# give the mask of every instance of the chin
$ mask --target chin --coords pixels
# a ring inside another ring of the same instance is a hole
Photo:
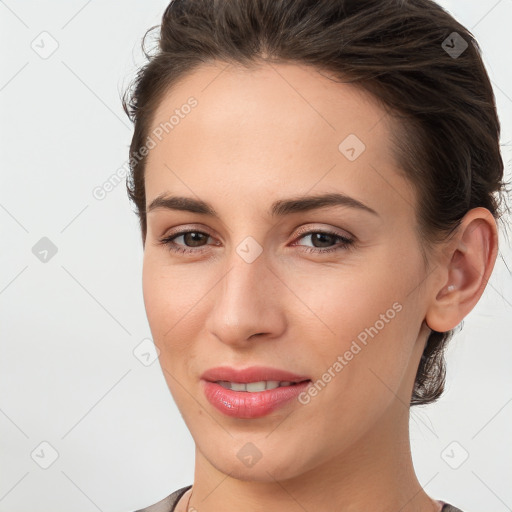
[[[201,452],[207,461],[219,471],[237,480],[267,483],[272,483],[277,480],[282,481],[296,477],[308,470],[309,468],[306,460],[302,460],[298,457],[297,446],[292,446],[287,450],[283,450],[283,443],[276,438],[277,446],[273,446],[268,440],[251,441],[251,436],[247,436],[247,441],[239,438],[227,446],[218,445],[213,447],[205,440],[207,450]],[[313,468],[315,464],[311,460],[309,465]],[[308,455],[302,450],[302,458]]]

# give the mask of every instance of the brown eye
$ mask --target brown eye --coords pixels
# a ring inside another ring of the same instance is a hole
[[[203,242],[207,241],[210,236],[206,233],[195,230],[188,230],[175,233],[160,240],[160,243],[168,247],[168,249],[175,252],[185,253],[202,252],[200,251],[196,251],[192,248],[198,247],[199,248],[206,246]],[[182,237],[185,247],[183,247],[181,243],[178,244],[174,241]]]
[[[325,253],[345,249],[351,246],[355,241],[334,232],[328,231],[313,230],[302,234],[299,239],[310,237],[313,244],[313,247],[302,246],[306,252]],[[337,246],[331,247],[332,243],[336,243],[336,239],[340,241]]]
[[[202,242],[207,241],[209,236],[201,232],[193,231],[189,231],[179,236],[182,236],[184,241],[186,245],[189,245],[193,247],[197,247],[202,245]]]

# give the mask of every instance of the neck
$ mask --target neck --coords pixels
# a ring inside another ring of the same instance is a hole
[[[278,509],[282,512],[301,512],[305,510],[351,512],[366,510],[375,510],[381,512],[438,512],[441,506],[427,495],[418,481],[414,471],[409,440],[409,408],[399,400],[395,400],[392,406],[381,419],[354,444],[349,449],[322,460],[319,464],[293,478],[277,481],[268,471],[266,481],[253,481],[250,477],[235,478],[219,470],[208,461],[196,447],[195,471],[190,510],[234,512],[242,510],[249,512]],[[189,499],[190,493],[183,497]]]

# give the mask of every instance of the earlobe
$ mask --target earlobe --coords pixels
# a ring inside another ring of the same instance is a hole
[[[443,282],[441,287],[433,290],[434,297],[430,304],[425,317],[425,321],[430,329],[440,332],[445,332],[456,327],[474,307],[480,298],[491,275],[496,259],[498,247],[498,235],[495,219],[487,209],[479,207],[471,210],[464,217],[455,235],[446,246],[449,250],[443,269]]]

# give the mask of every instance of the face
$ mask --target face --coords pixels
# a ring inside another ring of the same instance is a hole
[[[263,481],[290,478],[325,466],[336,456],[350,457],[362,442],[375,446],[392,436],[399,418],[407,416],[413,381],[426,337],[421,325],[425,316],[427,275],[418,241],[415,219],[416,193],[399,171],[391,145],[392,121],[372,98],[352,84],[336,83],[308,67],[289,64],[267,65],[249,70],[219,64],[200,67],[168,92],[160,104],[152,124],[152,134],[175,114],[174,123],[149,152],[146,170],[146,208],[160,195],[182,197],[207,203],[216,215],[176,208],[157,207],[148,212],[143,269],[143,292],[147,316],[166,381],[205,464],[238,478]],[[221,411],[206,398],[202,373],[218,365],[238,368],[264,366],[288,371],[310,379],[300,395],[257,417],[237,417]],[[304,199],[337,193],[355,200],[315,207]],[[244,452],[259,459],[253,466],[244,463]],[[292,200],[291,207],[272,208],[278,202]]]

